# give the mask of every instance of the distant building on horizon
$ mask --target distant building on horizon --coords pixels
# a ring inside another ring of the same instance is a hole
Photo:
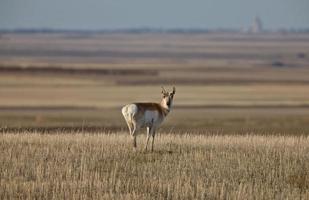
[[[250,28],[249,31],[251,33],[259,33],[263,32],[263,25],[261,20],[259,16],[256,16],[254,19],[253,23]]]
[[[247,28],[242,29],[243,32],[250,33],[260,33],[264,32],[263,25],[261,20],[259,16],[256,16],[254,19],[254,20],[251,26]]]
[[[258,33],[263,32],[263,27],[261,19],[257,16],[256,16],[253,23],[251,27],[251,32],[254,33]]]

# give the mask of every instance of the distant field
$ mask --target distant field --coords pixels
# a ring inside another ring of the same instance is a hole
[[[293,84],[308,84],[309,76],[308,61],[309,49],[309,34],[267,34],[259,35],[237,34],[99,34],[95,35],[45,34],[7,34],[0,37],[0,73],[20,74],[31,73],[50,75],[51,74],[58,76],[62,74],[77,75],[88,75],[88,78],[98,77],[110,84],[129,85],[193,84],[197,85],[212,84],[248,84],[253,83],[264,84],[271,83],[282,84],[286,83]],[[84,71],[89,68],[95,71]],[[25,70],[18,71],[19,67]],[[46,69],[45,73],[41,69]],[[135,70],[136,75],[132,74]]]
[[[27,80],[19,79],[11,80],[11,83],[7,82],[0,86],[0,106],[5,107],[61,107],[76,107],[113,108],[119,108],[127,102],[146,101],[152,101],[159,102],[161,97],[161,86],[111,86],[100,85],[100,79],[97,84],[89,82],[74,83],[73,80],[62,80],[57,78],[60,82],[53,82],[53,80],[41,80],[31,79]],[[296,107],[309,106],[309,85],[273,85],[249,85],[241,86],[237,85],[225,86],[220,85],[208,86],[176,85],[175,107],[179,107],[208,107],[233,106],[237,107],[256,106],[289,106]],[[61,85],[61,81],[69,83],[67,85]],[[171,89],[171,85],[165,88]]]
[[[175,100],[175,107],[164,126],[163,131],[175,130],[179,132],[211,130],[220,133],[242,133],[253,129],[262,134],[268,130],[282,134],[307,134],[309,115],[309,34],[261,34],[257,35],[243,34],[87,34],[11,34],[1,34],[0,42],[0,130],[37,128],[53,130],[58,128],[72,130],[122,130],[126,128],[120,112],[120,107],[129,102],[146,101],[160,101],[161,86],[170,87],[175,85],[177,89]]]
[[[4,132],[8,128],[29,128],[33,127],[48,128],[59,128],[97,131],[102,130],[122,130],[127,128],[120,111],[122,106],[129,102],[146,101],[152,101],[159,102],[161,90],[160,86],[118,86],[112,85],[108,86],[97,84],[94,80],[65,79],[55,78],[55,80],[49,78],[43,79],[33,79],[27,78],[11,79],[7,76],[0,88],[0,125]],[[258,130],[262,134],[268,130],[282,134],[306,134],[309,129],[309,95],[309,86],[305,85],[246,85],[228,85],[199,86],[181,85],[176,86],[177,90],[173,109],[161,130],[165,131],[176,130],[180,132],[199,132],[209,130],[224,134],[239,132],[240,134],[252,130]]]
[[[271,132],[274,135],[308,135],[309,129],[309,114],[308,109],[300,108],[288,108],[284,109],[280,108],[218,108],[196,109],[174,109],[170,114],[158,132],[163,134],[170,133],[182,133],[217,135],[242,135],[251,134],[266,135]],[[97,133],[104,132],[126,131],[128,133],[127,127],[119,109],[78,109],[72,108],[26,109],[15,109],[9,108],[0,112],[0,133],[14,132],[18,133],[27,131],[30,132],[37,131],[45,133],[78,132],[84,132],[84,131]],[[146,129],[142,129],[141,133],[146,133]]]

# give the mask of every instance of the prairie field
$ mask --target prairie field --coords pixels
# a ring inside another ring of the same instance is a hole
[[[155,148],[154,152],[133,151],[129,136],[123,132],[117,132],[108,134],[96,133],[97,134],[79,133],[45,135],[38,133],[23,133],[19,134],[9,133],[0,136],[1,160],[0,171],[0,199],[7,199],[309,199],[309,138],[292,136],[258,136],[252,135],[238,136],[198,135],[186,134],[182,135],[172,134],[161,134],[156,137]],[[138,141],[138,149],[145,137],[141,136]]]
[[[0,33],[0,199],[309,199],[309,35],[305,33],[269,33],[255,34],[233,33],[205,33],[201,34],[179,33],[81,33],[77,32],[63,33]],[[154,152],[144,152],[145,129],[138,137],[138,150],[132,151],[132,142],[120,110],[123,105],[133,102],[160,102],[162,85],[168,90],[175,86],[176,92],[172,111],[157,133]]]

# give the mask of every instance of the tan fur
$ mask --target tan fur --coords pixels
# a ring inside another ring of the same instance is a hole
[[[162,119],[167,115],[169,111],[161,106],[160,104],[156,103],[134,103],[138,108],[138,115],[135,116],[136,119],[137,117],[137,119],[142,117],[143,116],[144,116],[146,110],[149,110],[158,111],[159,114],[161,119]]]

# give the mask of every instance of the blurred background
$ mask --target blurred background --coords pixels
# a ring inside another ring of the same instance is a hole
[[[307,134],[309,129],[309,2],[305,0],[262,0],[258,1],[236,0],[230,2],[205,0],[188,1],[170,0],[145,1],[139,0],[126,1],[98,0],[51,1],[33,0],[22,1],[14,0],[1,0],[0,5],[0,131],[5,132],[12,130],[39,130],[45,132],[64,130],[91,131],[95,132],[125,130],[126,126],[120,111],[122,106],[131,102],[160,102],[162,85],[169,91],[174,85],[176,89],[174,108],[160,132],[192,132],[208,134]]]

